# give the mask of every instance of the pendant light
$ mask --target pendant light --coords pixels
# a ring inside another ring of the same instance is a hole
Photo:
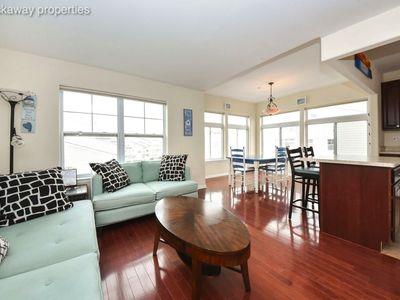
[[[269,82],[268,84],[270,87],[270,95],[268,98],[268,102],[266,107],[263,111],[263,114],[269,116],[279,113],[279,109],[275,102],[274,103],[275,97],[272,96],[272,84],[273,86],[274,82]]]

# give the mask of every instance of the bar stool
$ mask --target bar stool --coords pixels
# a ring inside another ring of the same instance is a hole
[[[314,198],[308,197],[308,192],[306,191],[308,184],[306,184],[312,180],[316,183],[317,195],[319,190],[318,188],[319,182],[319,169],[314,167],[306,167],[303,159],[303,155],[302,148],[300,147],[294,149],[289,149],[289,147],[286,148],[287,156],[290,165],[292,176],[291,194],[290,199],[289,215],[289,219],[291,219],[293,207],[299,208],[303,210],[310,211],[315,213],[319,213],[319,204],[317,210],[313,208],[308,208],[308,202],[311,202],[313,204],[318,204],[318,198],[316,197]],[[294,199],[295,195],[295,183],[302,183],[302,195],[301,199]],[[301,205],[295,204],[301,201]]]
[[[317,194],[316,195],[316,190],[318,186],[318,181],[316,180],[308,180],[307,183],[306,190],[307,200],[309,197],[309,191],[311,185],[312,187],[311,199],[316,200]],[[314,150],[312,146],[308,146],[310,147],[303,147],[304,156],[307,158],[312,158],[316,155],[314,155]],[[314,161],[307,161],[307,167],[310,168],[319,168],[319,165]],[[314,202],[312,202],[312,207],[314,207]]]

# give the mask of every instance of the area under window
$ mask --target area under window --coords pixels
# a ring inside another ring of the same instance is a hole
[[[227,117],[228,129],[228,155],[231,148],[245,148],[248,153],[248,139],[249,141],[248,133],[249,129],[248,122],[249,117],[228,115]]]
[[[339,155],[359,155],[366,156],[368,153],[368,134],[369,130],[368,119],[368,105],[367,101],[362,101],[351,103],[331,106],[306,110],[307,119],[306,124],[307,145],[314,147],[314,152],[320,156]]]
[[[61,90],[63,122],[62,127],[62,147],[63,167],[68,168],[76,168],[79,174],[90,174],[89,162],[103,162],[114,158],[122,162],[141,160],[159,159],[164,151],[165,138],[164,127],[165,104],[144,101],[89,93],[65,90]]]
[[[223,118],[223,114],[204,112],[205,131],[204,129],[205,137],[205,159],[208,160],[223,159],[223,140],[224,142],[223,133],[224,125]]]
[[[275,147],[287,147],[294,148],[300,146],[300,114],[299,110],[294,112],[284,113],[272,116],[265,116],[261,117],[261,128],[262,150],[263,156],[270,157],[275,157]]]

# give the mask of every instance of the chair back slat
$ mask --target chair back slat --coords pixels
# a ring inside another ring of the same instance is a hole
[[[303,149],[305,158],[306,157],[312,157],[316,156],[314,154],[314,150],[312,146],[308,146],[310,147],[304,147]],[[307,163],[307,167],[312,167],[316,166],[316,162],[314,161],[308,161]]]
[[[245,170],[245,148],[240,149],[232,148],[231,146],[230,150],[231,158],[231,163],[233,171],[239,171],[241,172]]]
[[[300,158],[303,158],[303,155],[302,148],[300,147],[294,149],[290,149],[289,147],[286,148],[287,158],[288,160],[290,165],[292,174],[294,174],[295,169],[300,168],[304,168],[304,161]]]

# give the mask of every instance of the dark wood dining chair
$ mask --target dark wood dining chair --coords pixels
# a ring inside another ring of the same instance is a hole
[[[318,182],[315,180],[309,179],[311,180],[307,180],[306,187],[306,197],[308,198],[310,197],[315,200],[318,196],[316,192],[316,190],[318,186]],[[313,146],[308,146],[310,147],[303,147],[304,156],[307,158],[313,158],[315,155]],[[318,162],[314,161],[307,161],[307,164],[306,164],[308,168],[319,168]],[[312,189],[311,196],[309,192],[311,186],[312,187]],[[312,202],[312,206],[314,207],[314,202]]]
[[[301,147],[293,149],[288,148],[287,146],[286,150],[289,163],[291,169],[292,179],[290,200],[289,215],[289,219],[291,219],[293,207],[299,208],[306,211],[310,211],[315,213],[319,213],[319,204],[317,211],[314,207],[310,208],[308,206],[309,201],[313,204],[318,203],[318,199],[317,197],[314,199],[308,196],[307,191],[307,183],[312,181],[311,180],[315,181],[317,185],[316,189],[318,190],[319,178],[319,169],[314,167],[310,167],[306,166],[303,157],[303,152]],[[296,183],[300,183],[302,186],[302,193],[300,199],[295,199],[295,187]],[[299,201],[302,205],[298,205]]]

